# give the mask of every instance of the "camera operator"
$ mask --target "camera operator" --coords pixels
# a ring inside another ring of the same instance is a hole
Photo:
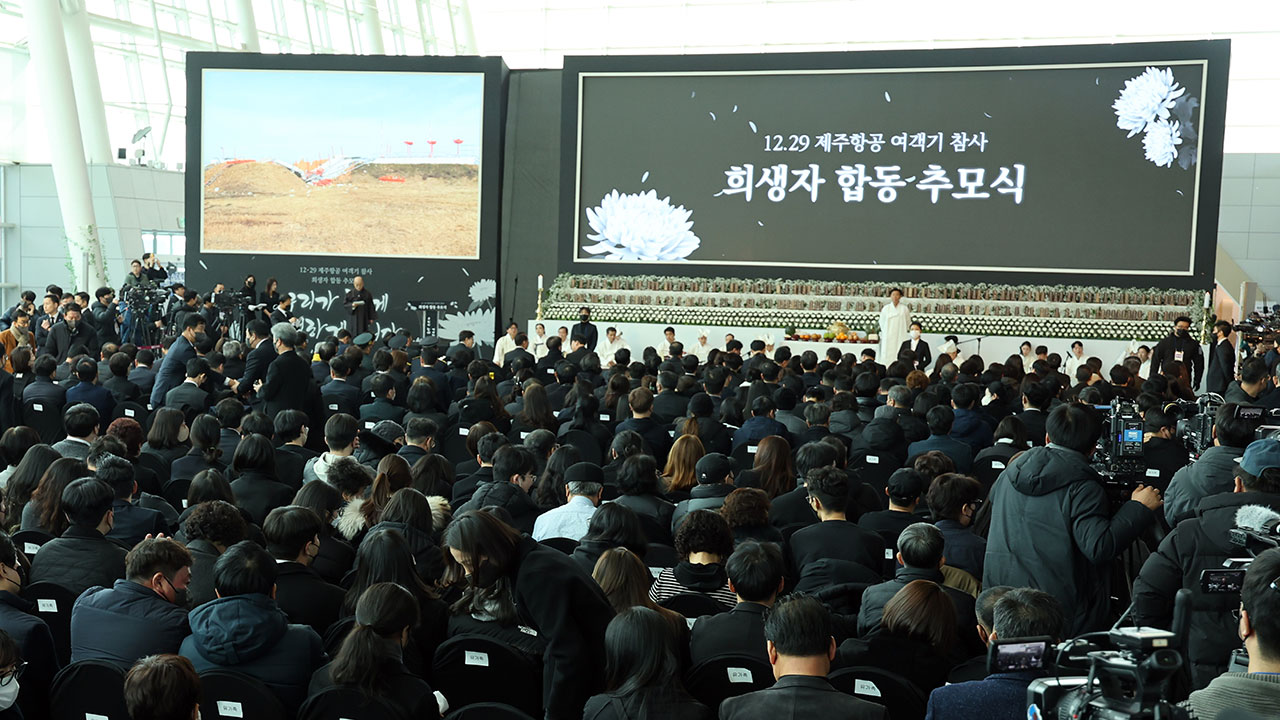
[[[1189,367],[1193,376],[1190,388],[1199,387],[1204,373],[1204,361],[1200,345],[1197,339],[1192,337],[1190,330],[1192,320],[1184,315],[1175,320],[1174,330],[1159,342],[1152,353],[1150,375],[1157,375],[1172,362],[1180,362]]]
[[[155,285],[150,276],[143,271],[143,265],[141,261],[134,259],[130,265],[130,272],[126,275],[124,283],[125,287],[140,286],[151,286]]]
[[[1135,581],[1133,616],[1138,625],[1171,629],[1174,595],[1185,586],[1193,592],[1191,621],[1187,649],[1194,689],[1203,688],[1227,667],[1231,651],[1239,645],[1231,630],[1234,595],[1204,592],[1200,580],[1202,570],[1223,568],[1223,560],[1243,555],[1242,550],[1230,543],[1229,530],[1236,526],[1235,513],[1244,505],[1262,505],[1280,512],[1280,442],[1265,438],[1250,443],[1235,471],[1234,488],[1209,496],[1199,503],[1195,516],[1181,523],[1163,540],[1155,553],[1148,557]]]
[[[1175,472],[1165,494],[1165,517],[1170,527],[1177,527],[1178,523],[1195,515],[1197,506],[1206,497],[1231,490],[1238,460],[1252,441],[1259,422],[1255,420],[1237,417],[1240,406],[1233,403],[1227,403],[1218,408],[1212,429],[1213,444],[1193,463]]]
[[[110,287],[99,287],[95,293],[96,300],[91,307],[91,311],[95,320],[96,329],[101,341],[119,344],[121,340],[119,333],[119,329],[122,322],[118,308],[115,303],[115,293]]]
[[[1254,356],[1245,359],[1240,365],[1240,380],[1234,381],[1227,387],[1224,397],[1224,401],[1251,406],[1258,405],[1271,388],[1271,374],[1262,358]]]
[[[158,285],[163,283],[168,277],[167,271],[160,265],[157,257],[152,253],[143,253],[142,260],[143,267],[142,271],[152,282]]]
[[[1238,609],[1239,618],[1235,635],[1242,640],[1249,656],[1248,673],[1225,673],[1213,679],[1204,689],[1193,692],[1183,706],[1193,711],[1198,718],[1225,717],[1228,709],[1256,714],[1260,717],[1274,717],[1280,704],[1280,588],[1280,549],[1270,549],[1258,556],[1251,564],[1245,576]]]
[[[1190,456],[1188,450],[1177,436],[1178,409],[1176,405],[1168,404],[1161,407],[1148,409],[1143,415],[1144,432],[1143,437],[1143,461],[1147,470],[1146,474],[1147,482],[1162,491],[1166,490],[1175,473],[1189,464]]]
[[[176,315],[178,311],[186,302],[186,287],[181,283],[176,283],[169,288],[169,292],[163,302],[161,314],[161,318],[163,318],[163,325],[169,327],[182,327],[177,322]],[[161,322],[157,321],[157,327],[161,326]]]
[[[1158,489],[1139,484],[1112,517],[1101,475],[1089,465],[1102,429],[1096,410],[1079,404],[1064,404],[1052,410],[1046,423],[1049,445],[1028,450],[1012,461],[991,490],[992,517],[984,566],[983,585],[1031,586],[1050,592],[1059,600],[1068,619],[1067,634],[1072,636],[1109,626],[1110,563],[1156,521],[1162,503]]]
[[[957,683],[934,689],[930,695],[926,717],[931,720],[966,719],[979,717],[1006,718],[1022,717],[1026,714],[1027,688],[1032,680],[1047,675],[1043,669],[1017,672],[1004,672],[992,674],[981,680]],[[1050,594],[1030,588],[1015,588],[1007,591],[996,601],[993,612],[993,626],[987,642],[993,643],[1000,639],[1047,637],[1054,643],[1062,641],[1066,620],[1059,602]]]

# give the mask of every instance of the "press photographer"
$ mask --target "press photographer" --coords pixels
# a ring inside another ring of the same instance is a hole
[[[1231,491],[1238,467],[1237,462],[1252,441],[1259,423],[1255,418],[1239,417],[1239,404],[1228,403],[1218,407],[1210,430],[1211,446],[1203,452],[1195,462],[1177,471],[1173,476],[1165,495],[1165,517],[1170,527],[1177,527],[1178,523],[1195,515],[1197,506],[1205,497]]]
[[[1191,589],[1193,601],[1187,650],[1193,688],[1202,688],[1226,669],[1231,652],[1239,645],[1233,629],[1234,620],[1231,614],[1238,600],[1234,595],[1212,592],[1202,579],[1205,572],[1223,568],[1226,559],[1242,557],[1246,553],[1230,541],[1230,530],[1237,525],[1236,516],[1241,507],[1248,505],[1264,506],[1280,512],[1280,442],[1267,439],[1253,441],[1247,446],[1234,473],[1233,488],[1204,498],[1198,505],[1192,518],[1178,524],[1146,561],[1134,583],[1134,619],[1140,625],[1171,629],[1173,600],[1179,588]]]

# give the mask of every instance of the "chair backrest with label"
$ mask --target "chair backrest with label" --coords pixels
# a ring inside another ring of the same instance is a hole
[[[464,634],[450,638],[440,645],[434,656],[431,685],[442,689],[454,709],[477,703],[490,702],[506,704],[538,717],[542,717],[542,668],[512,647],[496,639],[482,635]]]
[[[52,720],[130,720],[123,694],[124,670],[112,663],[100,660],[85,660],[64,667],[54,678],[50,690],[50,716]]]
[[[884,706],[888,711],[890,720],[921,720],[925,717],[927,706],[927,695],[905,678],[878,668],[866,666],[854,666],[840,669],[830,674],[828,679],[832,686],[843,692]]]
[[[297,716],[298,720],[419,720],[405,717],[402,712],[377,698],[365,696],[358,688],[333,687],[310,697],[304,702]]]
[[[145,405],[134,401],[124,401],[116,405],[114,410],[112,420],[124,417],[132,419],[138,422],[141,427],[147,427],[147,422],[150,414]]]
[[[861,480],[871,486],[874,491],[882,496],[887,485],[887,479],[900,467],[900,459],[890,454],[884,453],[869,453],[854,465]]]
[[[658,603],[663,607],[679,613],[687,618],[694,618],[722,613],[727,610],[723,605],[708,595],[694,592],[679,593]]]
[[[982,484],[982,495],[984,499],[988,496],[992,486],[1007,466],[1007,462],[1004,458],[990,456],[974,461],[970,473]]]
[[[771,666],[755,658],[746,656],[726,655],[706,659],[688,672],[686,686],[691,694],[710,709],[714,716],[722,700],[770,687],[775,683]]]
[[[470,428],[460,424],[448,428],[442,435],[442,440],[438,452],[455,465],[474,458],[468,449],[466,443]]]
[[[209,670],[200,675],[201,692],[200,711],[202,720],[261,718],[284,718],[287,714],[285,707],[272,691],[262,682],[253,677],[225,670]]]
[[[60,663],[64,665],[68,663],[70,658],[70,631],[72,610],[78,596],[66,588],[51,582],[38,582],[22,588],[22,597],[36,606],[37,615],[48,625]]]
[[[515,707],[499,703],[491,703],[485,702],[468,705],[453,711],[445,716],[445,720],[535,720],[533,716]]]
[[[66,437],[62,418],[63,406],[54,406],[46,401],[34,400],[28,400],[22,404],[22,424],[32,428],[37,431],[43,443],[52,445]]]
[[[17,549],[31,559],[45,543],[55,539],[55,536],[41,530],[32,529],[18,532],[13,535],[11,539]]]

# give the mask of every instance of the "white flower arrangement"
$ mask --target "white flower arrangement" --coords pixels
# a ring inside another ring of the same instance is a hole
[[[700,246],[700,240],[692,231],[691,211],[681,206],[672,206],[669,197],[659,200],[654,190],[632,194],[620,193],[615,189],[603,198],[599,206],[585,210],[592,233],[586,237],[596,244],[582,247],[584,251],[593,255],[602,255],[604,260],[668,262],[684,260]]]
[[[1144,151],[1146,159],[1161,167],[1169,167],[1178,157],[1178,146],[1182,141],[1178,122],[1167,120],[1157,120],[1150,124],[1143,138]]]
[[[1159,167],[1171,167],[1176,160],[1182,169],[1188,169],[1195,161],[1195,147],[1178,148],[1184,136],[1193,141],[1197,136],[1192,125],[1192,110],[1199,104],[1195,97],[1184,97],[1187,88],[1180,87],[1174,78],[1172,69],[1148,67],[1143,73],[1127,81],[1112,106],[1117,117],[1117,127],[1128,132],[1128,139],[1141,132],[1145,158]],[[1170,114],[1178,116],[1175,121]]]

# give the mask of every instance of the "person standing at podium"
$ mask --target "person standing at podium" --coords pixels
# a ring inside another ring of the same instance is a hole
[[[377,317],[372,295],[365,287],[362,276],[357,275],[353,278],[352,289],[347,292],[344,301],[344,306],[352,316],[352,323],[350,329],[353,335],[359,335],[368,331],[371,324]]]

